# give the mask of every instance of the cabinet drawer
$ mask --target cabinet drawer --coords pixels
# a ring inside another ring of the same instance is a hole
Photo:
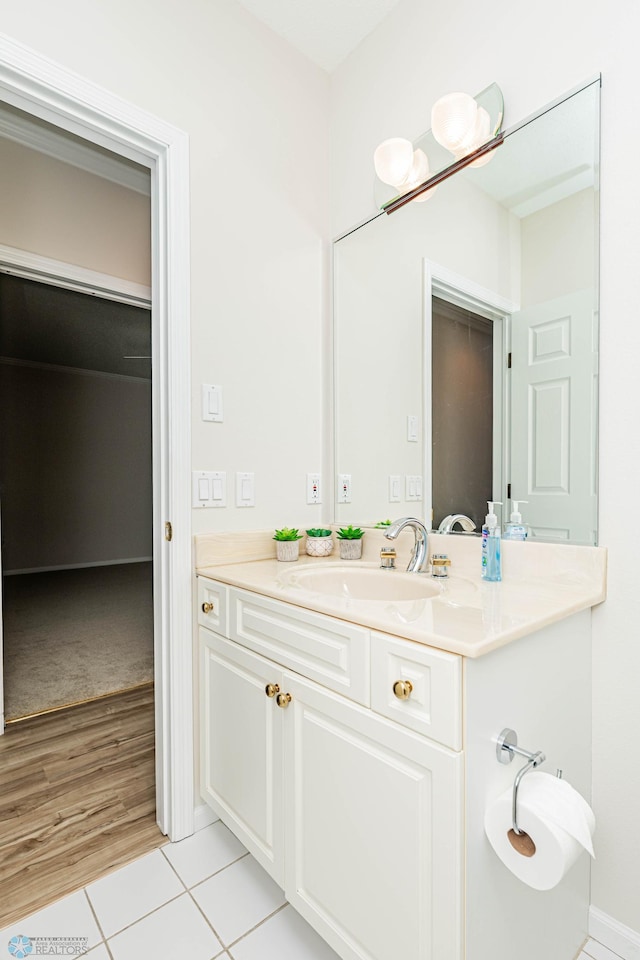
[[[198,623],[202,626],[209,628],[215,632],[226,636],[228,631],[228,596],[229,588],[224,585],[202,577],[197,577],[198,591],[197,607],[198,615]]]
[[[369,665],[369,631],[361,627],[286,604],[270,598],[231,588],[230,595],[230,638],[276,662],[366,706],[370,704]]]
[[[371,637],[371,706],[378,713],[455,750],[462,749],[461,720],[461,657],[432,648],[372,632]],[[409,681],[412,689],[406,699],[400,699],[393,690],[397,681]]]

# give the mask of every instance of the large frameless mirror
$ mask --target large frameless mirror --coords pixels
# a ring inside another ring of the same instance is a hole
[[[503,522],[517,500],[532,538],[592,545],[597,539],[597,462],[599,81],[595,81],[510,132],[480,168],[467,167],[438,185],[423,202],[412,201],[391,215],[383,213],[336,241],[334,249],[334,337],[336,522],[367,525],[411,513],[435,529],[449,516],[462,513],[480,529],[488,500],[503,501]]]

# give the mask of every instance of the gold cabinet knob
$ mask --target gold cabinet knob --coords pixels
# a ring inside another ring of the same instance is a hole
[[[292,699],[291,694],[287,693],[279,693],[276,699],[277,706],[282,708],[286,708]]]
[[[279,693],[280,689],[278,684],[274,684],[268,683],[265,687],[265,693],[267,697],[272,698],[276,696]]]
[[[214,603],[206,601],[202,603],[202,609],[205,614],[207,614],[213,611],[214,609]]]
[[[393,686],[393,692],[396,697],[401,700],[407,700],[411,695],[413,688],[413,684],[408,680],[397,680]]]

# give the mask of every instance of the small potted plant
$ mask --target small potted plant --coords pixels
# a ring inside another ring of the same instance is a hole
[[[279,561],[297,561],[299,554],[299,541],[302,537],[297,528],[289,528],[285,527],[276,530],[273,538],[276,543],[276,556]]]
[[[306,551],[308,555],[318,557],[328,556],[333,551],[333,540],[332,531],[327,528],[313,528],[307,530]]]
[[[351,524],[347,527],[338,529],[337,536],[339,543],[340,555],[341,559],[347,560],[352,559],[360,559],[362,554],[362,539],[364,535],[364,531],[360,528],[354,528]]]

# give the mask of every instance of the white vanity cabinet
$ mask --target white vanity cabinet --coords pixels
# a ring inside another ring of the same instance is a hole
[[[204,798],[285,891],[288,900],[345,960],[462,960],[463,832],[463,760],[460,751],[460,657],[406,643],[406,671],[418,698],[404,716],[386,717],[388,658],[401,655],[391,638],[339,620],[200,578],[200,588],[222,593],[221,607],[228,609],[227,636],[200,626],[201,790]],[[452,718],[448,698],[431,695],[434,681],[448,683],[459,716]],[[427,723],[432,709],[441,743],[410,727]],[[428,654],[434,654],[431,677]]]
[[[199,576],[200,780],[203,797],[283,889],[288,900],[344,960],[567,960],[577,954],[588,932],[589,862],[585,853],[553,890],[541,892],[524,885],[498,860],[483,831],[486,806],[512,785],[520,763],[504,765],[497,759],[496,739],[505,726],[515,729],[522,748],[546,753],[544,772],[563,768],[566,780],[590,800],[590,610],[578,611],[479,656],[464,656],[292,604],[243,587]],[[477,614],[463,607],[462,622]]]

